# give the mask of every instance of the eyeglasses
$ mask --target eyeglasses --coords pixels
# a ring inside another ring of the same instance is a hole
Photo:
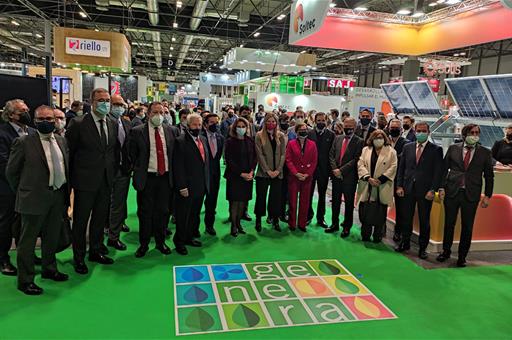
[[[100,103],[105,102],[106,102],[110,103],[110,99],[97,99],[99,100],[95,100]]]

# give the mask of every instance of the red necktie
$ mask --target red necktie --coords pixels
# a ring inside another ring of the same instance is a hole
[[[197,145],[201,155],[203,162],[205,161],[205,154],[204,147],[199,137],[197,137],[196,142]]]
[[[471,157],[471,148],[466,147],[466,153],[464,159],[464,166],[465,170],[467,170],[469,166]]]
[[[340,154],[340,164],[342,160],[347,148],[349,142],[349,138],[347,138],[345,137],[343,141],[343,142]]]
[[[155,127],[155,141],[157,156],[157,169],[158,175],[163,175],[165,172],[165,159],[162,140],[158,129],[159,128]]]
[[[423,145],[422,144],[418,144],[417,148],[416,157],[416,163],[418,164],[421,157]]]

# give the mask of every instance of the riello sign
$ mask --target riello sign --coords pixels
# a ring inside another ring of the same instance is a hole
[[[66,37],[66,54],[79,55],[98,57],[110,58],[110,41],[91,39],[80,38],[70,37]]]

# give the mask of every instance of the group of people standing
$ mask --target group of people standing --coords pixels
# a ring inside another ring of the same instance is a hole
[[[426,250],[430,237],[430,211],[436,191],[444,202],[446,209],[444,251],[437,259],[443,262],[450,257],[457,211],[462,210],[462,232],[458,266],[464,266],[471,239],[471,231],[477,206],[488,207],[493,187],[492,152],[478,144],[479,125],[469,124],[462,131],[463,143],[451,145],[444,159],[442,149],[430,140],[430,126],[424,122],[414,123],[411,117],[395,118],[383,125],[376,125],[369,110],[360,111],[358,121],[347,112],[341,114],[336,110],[308,115],[299,108],[291,117],[285,113],[264,112],[261,107],[255,115],[246,105],[237,110],[228,106],[222,116],[206,111],[181,109],[176,120],[167,102],[152,102],[128,120],[127,105],[120,95],[110,96],[107,90],[99,88],[91,92],[91,113],[74,117],[64,127],[58,122],[67,119],[61,111],[42,105],[35,110],[33,125],[26,104],[20,99],[7,102],[3,114],[5,124],[0,125],[0,187],[2,195],[0,218],[0,264],[3,275],[18,275],[18,289],[29,295],[39,295],[44,291],[34,283],[36,257],[34,253],[37,237],[42,241],[42,278],[65,282],[69,277],[58,270],[55,257],[65,215],[73,196],[72,238],[74,269],[79,274],[88,274],[86,258],[88,242],[88,260],[106,265],[114,262],[103,242],[104,228],[108,228],[107,246],[122,251],[127,247],[120,239],[127,215],[127,197],[131,181],[137,193],[137,214],[139,222],[139,246],[135,254],[137,258],[145,257],[152,237],[158,251],[165,255],[172,253],[165,240],[169,222],[175,219],[176,227],[173,240],[177,253],[187,255],[187,247],[200,247],[200,211],[205,208],[205,233],[216,236],[215,221],[221,178],[221,162],[225,161],[226,198],[229,203],[230,234],[235,237],[246,233],[240,221],[249,219],[248,204],[253,198],[254,180],[256,185],[255,230],[261,232],[263,217],[278,232],[282,231],[280,222],[285,222],[291,231],[305,232],[316,212],[316,223],[328,233],[339,233],[343,239],[349,236],[353,223],[354,206],[360,201],[361,236],[363,241],[382,242],[387,207],[395,204],[398,212],[394,238],[400,252],[409,251],[415,205],[420,219],[420,258],[427,258]],[[20,235],[17,239],[17,268],[10,262],[8,253],[12,240],[11,229],[16,213],[21,217]],[[328,182],[332,180],[332,220],[329,226],[325,220]],[[316,210],[312,206],[314,189],[319,193]],[[344,220],[339,221],[342,199],[345,203]],[[481,201],[482,175],[485,179],[485,196]]]

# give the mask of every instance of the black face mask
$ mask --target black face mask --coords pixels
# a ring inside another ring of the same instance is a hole
[[[230,118],[234,116],[234,113],[229,112],[228,114],[228,118],[229,116]]]
[[[27,125],[31,123],[31,118],[28,112],[24,112],[20,115],[19,119],[19,123],[25,125]]]
[[[316,124],[316,128],[319,130],[323,130],[326,126],[326,124],[322,122],[320,122]]]
[[[287,123],[280,123],[280,126],[281,130],[285,131],[288,130],[289,126],[289,124]]]
[[[209,131],[213,133],[216,133],[218,130],[218,125],[216,124],[212,125],[211,124],[208,128]]]
[[[408,124],[404,124],[403,126],[404,130],[409,130],[411,126]]]
[[[190,134],[195,137],[198,137],[200,133],[200,129],[189,129]]]
[[[39,121],[41,122],[36,121],[35,124],[36,129],[42,134],[46,135],[54,131],[55,129],[55,124],[56,123],[47,121],[43,120],[45,121]]]
[[[371,120],[371,118],[360,118],[360,121],[363,126],[366,126],[370,124]]]
[[[400,134],[400,129],[391,129],[390,128],[389,133],[391,137],[395,137],[395,138],[399,136]]]
[[[354,130],[355,129],[349,128],[344,128],[344,132],[346,136],[351,136],[353,134]]]
[[[506,137],[508,141],[512,141],[512,134],[507,134]]]
[[[298,134],[298,136],[304,138],[308,136],[308,132],[306,131],[299,131]]]

